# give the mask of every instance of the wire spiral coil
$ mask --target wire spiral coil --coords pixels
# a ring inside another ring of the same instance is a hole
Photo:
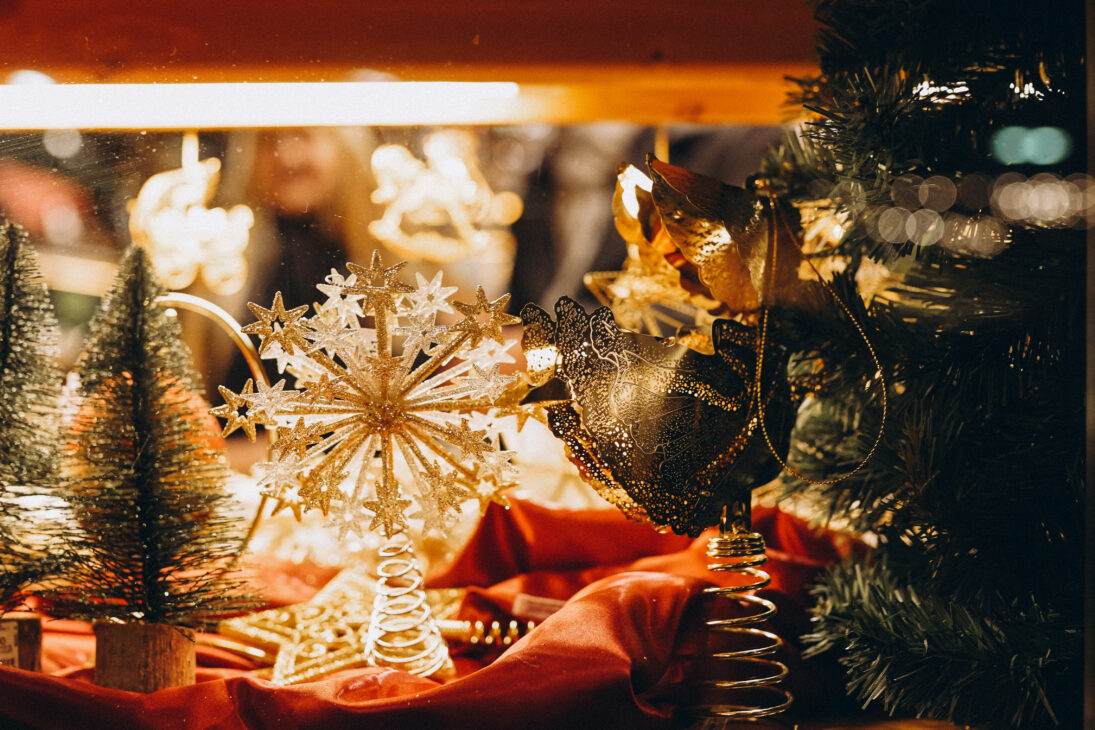
[[[443,669],[450,662],[448,648],[434,619],[423,585],[423,579],[408,538],[404,535],[397,535],[379,549],[380,562],[377,568],[378,578],[365,651],[371,665],[397,668],[419,676],[431,676]]]
[[[724,518],[719,534],[708,541],[707,557],[713,560],[707,567],[714,572],[729,572],[744,578],[746,582],[727,587],[708,588],[705,592],[714,599],[713,609],[734,608],[734,615],[725,616],[718,614],[705,622],[708,629],[709,664],[700,682],[703,702],[692,709],[695,714],[701,716],[751,720],[781,713],[792,704],[790,691],[777,686],[789,673],[787,666],[773,657],[785,644],[779,636],[756,626],[776,613],[775,603],[750,593],[770,585],[770,575],[760,568],[767,562],[763,535],[739,527],[728,529]],[[720,635],[725,638],[726,648],[711,648]]]

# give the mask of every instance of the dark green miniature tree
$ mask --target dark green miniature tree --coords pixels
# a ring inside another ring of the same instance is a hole
[[[85,347],[78,364],[78,406],[66,434],[67,463],[63,485],[76,528],[65,538],[77,561],[65,574],[66,584],[48,594],[55,614],[85,619],[189,626],[240,607],[239,585],[226,572],[240,545],[238,528],[226,513],[226,462],[216,428],[199,394],[199,382],[175,320],[155,299],[162,293],[145,250],[132,246],[122,259],[115,283],[91,321]]]
[[[45,507],[41,500],[55,492],[58,473],[60,417],[59,399],[63,380],[59,364],[59,332],[49,295],[38,266],[37,257],[23,230],[0,219],[0,612],[15,607],[22,599],[22,589],[47,575],[56,568],[60,560],[44,551],[57,524],[33,518]]]
[[[861,702],[891,711],[988,727],[1079,727],[1082,666],[1084,351],[1083,305],[1085,213],[1055,217],[1008,212],[1001,175],[1019,172],[1032,181],[1019,192],[1047,182],[1062,190],[1069,175],[1083,169],[1083,8],[1081,3],[986,2],[822,0],[821,76],[801,81],[798,101],[818,115],[801,140],[791,141],[769,159],[762,173],[797,203],[831,206],[844,216],[836,250],[851,263],[833,287],[853,298],[853,276],[878,261],[895,273],[864,315],[864,326],[889,374],[889,409],[883,441],[866,468],[835,485],[789,481],[789,490],[879,538],[870,560],[830,570],[819,587],[814,649],[841,653],[849,691]],[[854,330],[824,321],[799,333],[801,350],[822,360],[822,387],[802,411],[793,437],[792,464],[818,482],[844,471],[864,455],[881,424],[878,394],[863,399],[863,384],[873,368]],[[1031,145],[1018,155],[1009,146],[1006,128],[1073,140],[1072,148]],[[937,203],[922,182],[935,176],[955,184],[958,197]],[[940,231],[915,233],[907,215],[921,206],[925,225],[944,210]],[[888,207],[901,225],[897,234],[880,216]]]

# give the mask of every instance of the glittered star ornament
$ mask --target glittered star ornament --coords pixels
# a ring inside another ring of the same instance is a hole
[[[354,265],[352,277],[328,277],[328,281],[343,282],[343,296],[361,297],[361,320],[341,324],[330,317],[334,304],[318,308],[313,317],[290,318],[307,343],[285,350],[289,373],[298,373],[295,390],[284,387],[284,380],[240,397],[250,405],[248,416],[279,424],[275,459],[293,455],[301,474],[298,493],[305,508],[336,514],[340,527],[362,535],[377,528],[390,537],[409,526],[404,511],[420,499],[419,508],[437,499],[420,477],[434,463],[469,495],[477,494],[477,462],[490,462],[490,473],[503,473],[512,452],[496,454],[498,439],[491,432],[490,417],[474,430],[468,423],[473,414],[520,415],[527,409],[507,395],[518,379],[500,373],[500,364],[513,361],[505,347],[502,327],[520,321],[504,312],[507,296],[489,302],[480,286],[475,304],[448,301],[454,288],[442,286],[439,275],[413,289],[396,280],[400,265],[386,267],[377,254],[368,268]],[[456,309],[465,319],[450,326],[437,325],[436,314]],[[285,310],[278,299],[258,324],[268,326]],[[266,495],[279,498],[277,483],[270,482]],[[396,332],[408,332],[399,342]]]
[[[300,509],[321,511],[341,537],[379,532],[390,541],[382,549],[392,549],[420,519],[425,530],[443,531],[467,501],[501,501],[512,453],[500,449],[496,419],[527,410],[507,394],[514,378],[502,375],[499,366],[513,362],[504,345],[503,327],[520,321],[504,312],[508,296],[489,302],[480,287],[474,305],[449,301],[453,288],[442,286],[440,275],[413,288],[397,280],[402,264],[387,267],[376,253],[368,267],[350,264],[351,277],[328,276],[328,299],[309,318],[298,308],[286,312],[279,296],[271,308],[253,307],[259,321],[250,327],[269,345],[264,357],[286,358],[286,371],[295,378],[294,387],[259,385],[259,392],[240,396],[249,406],[248,416],[271,421],[279,430],[273,461],[263,464],[262,494]],[[374,639],[375,661],[401,666],[414,651],[445,652],[431,643],[435,633],[428,616],[412,632],[405,619],[395,621]],[[437,315],[456,309],[465,317],[454,325],[438,324]],[[340,306],[336,297],[352,297],[356,306]],[[409,649],[419,639],[429,648]],[[480,477],[484,468],[499,479]],[[293,478],[286,477],[282,466],[292,469]],[[393,650],[389,640],[403,648]]]
[[[260,339],[259,354],[264,355],[271,345],[275,343],[281,346],[287,354],[293,354],[296,348],[307,348],[307,341],[304,337],[299,321],[308,309],[308,305],[302,305],[286,311],[282,299],[282,295],[279,290],[275,295],[271,308],[267,309],[253,303],[248,303],[248,307],[258,321],[241,328],[244,333],[258,335]]]
[[[471,304],[455,302],[452,304],[465,318],[454,325],[455,330],[467,332],[472,339],[472,344],[476,345],[485,336],[501,344],[506,343],[501,327],[520,324],[520,318],[505,313],[511,295],[506,294],[492,301],[488,301],[484,290],[481,285],[476,291],[476,302]],[[480,320],[480,315],[487,315],[485,320]]]
[[[254,442],[256,438],[256,425],[266,423],[259,414],[251,414],[245,411],[248,405],[247,396],[253,393],[253,381],[248,379],[238,395],[223,385],[218,386],[218,391],[225,402],[220,406],[210,409],[211,414],[226,421],[221,435],[226,437],[238,429],[242,429],[250,441]]]
[[[397,279],[400,271],[406,266],[406,262],[400,262],[390,267],[384,267],[379,250],[374,250],[369,268],[350,262],[346,267],[356,276],[357,282],[343,286],[343,296],[361,296],[365,310],[385,310],[389,308],[397,295],[412,292],[413,288]]]

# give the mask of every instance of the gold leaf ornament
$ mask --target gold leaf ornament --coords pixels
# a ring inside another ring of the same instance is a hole
[[[673,263],[685,271],[691,270],[713,299],[722,303],[729,314],[754,314],[763,306],[814,307],[817,295],[814,287],[803,285],[818,280],[811,266],[803,266],[805,257],[794,238],[790,217],[796,214],[758,184],[758,191],[745,190],[651,158],[648,163],[652,180],[651,195],[660,220],[683,260]]]

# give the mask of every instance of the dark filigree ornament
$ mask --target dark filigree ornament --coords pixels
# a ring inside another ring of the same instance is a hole
[[[773,446],[785,454],[795,411],[786,376],[787,352],[769,345],[764,351],[761,381],[757,389],[757,329],[731,320],[718,320],[713,327],[714,355],[705,355],[678,344],[619,328],[606,306],[590,315],[575,301],[563,297],[556,305],[556,322],[542,308],[529,304],[521,312],[525,330],[523,344],[534,384],[541,386],[529,395],[546,409],[551,430],[562,440],[587,481],[628,516],[692,536],[718,522],[724,506],[748,501],[750,489],[774,479],[782,467],[760,430],[761,411]]]

